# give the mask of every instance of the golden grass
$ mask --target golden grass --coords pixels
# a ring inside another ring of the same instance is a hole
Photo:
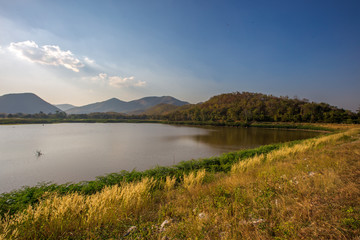
[[[255,156],[235,164],[229,174],[210,174],[204,170],[184,175],[182,184],[175,186],[175,178],[168,177],[160,184],[151,179],[144,179],[140,182],[123,184],[107,188],[100,192],[91,196],[84,196],[77,194],[62,196],[52,195],[35,206],[10,218],[2,219],[0,223],[0,239],[156,239],[161,239],[165,236],[169,239],[360,239],[360,129],[352,128],[343,132],[304,141],[291,147],[287,146],[264,155]],[[171,221],[159,230],[162,222],[167,219]],[[131,225],[137,228],[124,236]],[[156,184],[163,187],[155,188]]]
[[[165,185],[164,187],[165,191],[169,191],[173,189],[175,185],[176,181],[176,177],[173,177],[167,176],[165,181]]]
[[[196,173],[192,172],[187,175],[184,175],[183,184],[184,188],[188,189],[189,190],[193,189],[197,186],[199,186],[202,182],[205,176],[205,170],[200,170]]]
[[[266,239],[272,238],[283,239],[347,239],[356,238],[360,233],[360,179],[356,177],[360,170],[360,150],[359,129],[353,129],[347,132],[322,137],[305,141],[292,147],[285,147],[265,155],[256,156],[234,165],[231,174],[209,184],[203,185],[190,193],[183,192],[174,196],[172,200],[164,206],[168,215],[179,220],[170,227],[166,233],[168,237],[176,239],[188,238],[193,239]],[[208,217],[200,218],[198,213],[203,213]]]
[[[141,182],[124,184],[120,186],[107,187],[100,192],[90,196],[83,196],[76,193],[63,196],[54,195],[43,201],[34,207],[29,206],[27,210],[10,219],[7,219],[1,223],[2,233],[1,238],[25,239],[47,239],[70,238],[80,233],[88,238],[93,238],[96,233],[102,226],[115,224],[124,220],[130,215],[137,215],[148,202],[150,198],[149,192],[155,182],[151,179],[145,178]]]
[[[276,160],[287,158],[294,155],[294,154],[304,152],[311,149],[318,147],[319,145],[326,144],[336,143],[339,139],[343,138],[350,137],[359,133],[360,131],[359,129],[351,129],[343,133],[340,133],[326,136],[316,139],[311,139],[304,141],[300,144],[297,144],[291,147],[287,146],[281,148],[281,149],[273,151],[269,153],[265,156],[263,154],[239,162],[232,167],[232,173],[237,173],[245,170],[249,167],[253,167],[260,164],[265,161],[270,162]]]

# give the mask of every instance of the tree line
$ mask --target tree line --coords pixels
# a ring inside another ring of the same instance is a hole
[[[187,105],[162,117],[172,121],[236,121],[249,122],[253,121],[264,122],[309,122],[340,123],[360,123],[360,110],[357,114],[353,112],[332,106],[326,103],[320,103],[310,102],[306,99],[301,100],[297,98],[292,99],[288,97],[277,97],[260,93],[240,92],[224,94],[214,96],[204,103],[193,105]]]
[[[241,92],[235,92],[214,96],[204,103],[194,104],[190,104],[179,107],[175,106],[173,111],[168,111],[170,106],[164,106],[168,109],[164,115],[160,105],[158,112],[151,112],[151,114],[129,115],[121,113],[112,112],[102,113],[78,114],[67,114],[61,111],[47,114],[42,112],[34,114],[25,114],[21,113],[13,114],[6,114],[0,113],[0,118],[48,119],[65,119],[69,120],[88,119],[108,119],[125,120],[129,119],[152,120],[181,121],[204,122],[266,122],[298,122],[321,123],[360,123],[360,106],[357,113],[330,105],[326,103],[317,103],[304,99],[284,97],[276,97],[259,93]]]

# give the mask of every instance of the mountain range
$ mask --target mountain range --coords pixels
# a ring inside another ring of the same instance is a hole
[[[170,96],[163,96],[161,97],[145,97],[140,99],[127,102],[126,101],[122,101],[116,98],[112,98],[108,100],[87,105],[79,107],[75,107],[65,111],[68,114],[86,114],[94,112],[116,112],[130,114],[136,113],[138,114],[146,110],[159,104],[170,104],[176,106],[180,106],[185,105],[190,103],[182,101],[177,99]]]
[[[32,114],[41,112],[46,113],[54,113],[64,111],[68,114],[87,114],[95,112],[114,112],[130,114],[140,114],[153,107],[159,104],[166,104],[174,106],[182,106],[190,103],[182,101],[170,96],[154,97],[145,97],[140,99],[127,102],[115,98],[78,107],[76,107],[70,104],[61,104],[54,106],[32,93],[19,93],[17,94],[7,94],[0,97],[0,113],[19,113]]]

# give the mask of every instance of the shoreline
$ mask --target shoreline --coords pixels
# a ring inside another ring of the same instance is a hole
[[[131,228],[130,238],[163,237],[165,233],[171,239],[180,235],[188,238],[205,237],[213,238],[226,233],[229,239],[238,239],[242,237],[268,238],[272,236],[287,237],[294,239],[315,236],[334,236],[333,227],[322,228],[324,232],[318,233],[313,230],[323,226],[333,226],[342,231],[336,233],[337,238],[356,236],[359,232],[357,227],[359,223],[359,204],[356,200],[358,196],[356,173],[359,167],[360,139],[360,127],[322,135],[318,137],[262,147],[234,153],[223,154],[221,157],[184,162],[177,168],[160,167],[142,172],[123,172],[123,174],[111,174],[98,179],[98,190],[94,192],[77,191],[76,186],[91,190],[89,185],[53,186],[51,193],[51,188],[27,188],[28,192],[16,198],[16,191],[6,200],[0,196],[0,207],[7,203],[15,208],[10,210],[10,218],[2,218],[0,222],[4,226],[13,226],[9,231],[1,234],[32,236],[41,232],[41,236],[67,236],[77,239],[93,234],[98,237],[105,236],[120,238]],[[165,222],[170,225],[164,230],[158,231],[158,226]],[[101,228],[92,225],[93,221],[104,223]],[[35,202],[17,202],[32,197]],[[60,223],[61,229],[54,235],[53,228],[57,228]],[[67,216],[59,215],[65,207]],[[205,169],[202,163],[207,163]],[[65,187],[72,187],[71,191]],[[74,229],[73,223],[77,224]]]
[[[179,162],[180,163],[168,166],[158,166],[142,171],[138,171],[134,170],[130,171],[124,170],[103,175],[97,176],[94,180],[75,182],[71,182],[60,184],[49,182],[43,182],[33,186],[25,186],[6,192],[0,193],[0,216],[9,210],[13,214],[29,204],[33,204],[37,203],[39,198],[46,192],[56,192],[60,194],[64,194],[76,192],[87,195],[90,195],[100,191],[105,187],[124,182],[134,182],[146,177],[153,177],[157,179],[163,179],[169,176],[176,177],[179,181],[181,176],[194,170],[205,169],[209,172],[217,173],[221,172],[225,173],[229,172],[233,164],[246,158],[270,152],[283,146],[291,146],[309,139],[301,139],[288,142],[263,145],[259,147],[227,152],[220,155],[206,158],[193,159]],[[6,204],[18,201],[17,199],[22,199],[19,205],[15,207],[10,204]],[[30,193],[32,194],[30,198],[24,200],[22,196],[26,196]],[[325,133],[314,138],[322,137]],[[190,126],[199,126],[197,125],[187,125]],[[291,130],[287,128],[283,130]],[[296,130],[303,130],[301,129],[293,129]]]
[[[211,126],[215,127],[219,126],[230,127],[247,127],[270,128],[276,128],[296,130],[305,130],[314,131],[333,132],[337,130],[330,126],[336,125],[337,127],[344,126],[339,128],[340,129],[348,128],[350,126],[356,126],[356,124],[346,124],[324,123],[313,123],[281,122],[251,122],[247,123],[243,122],[221,122],[209,121],[205,122],[193,121],[176,121],[158,120],[130,119],[30,119],[16,118],[12,119],[4,118],[0,118],[0,125],[12,125],[35,124],[45,124],[68,123],[152,123],[163,124],[176,125],[199,126]]]

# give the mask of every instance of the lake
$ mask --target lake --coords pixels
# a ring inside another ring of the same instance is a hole
[[[226,152],[255,147],[262,145],[313,137],[319,135],[318,132],[275,129],[253,128],[207,127],[179,126],[162,124],[132,123],[63,123],[59,124],[0,125],[0,192],[7,192],[25,185],[33,186],[40,182],[53,182],[58,183],[75,182],[95,179],[95,177],[123,170],[145,170],[159,165],[164,166],[173,165],[181,161],[214,156]],[[41,152],[41,156],[36,155],[37,150]]]

